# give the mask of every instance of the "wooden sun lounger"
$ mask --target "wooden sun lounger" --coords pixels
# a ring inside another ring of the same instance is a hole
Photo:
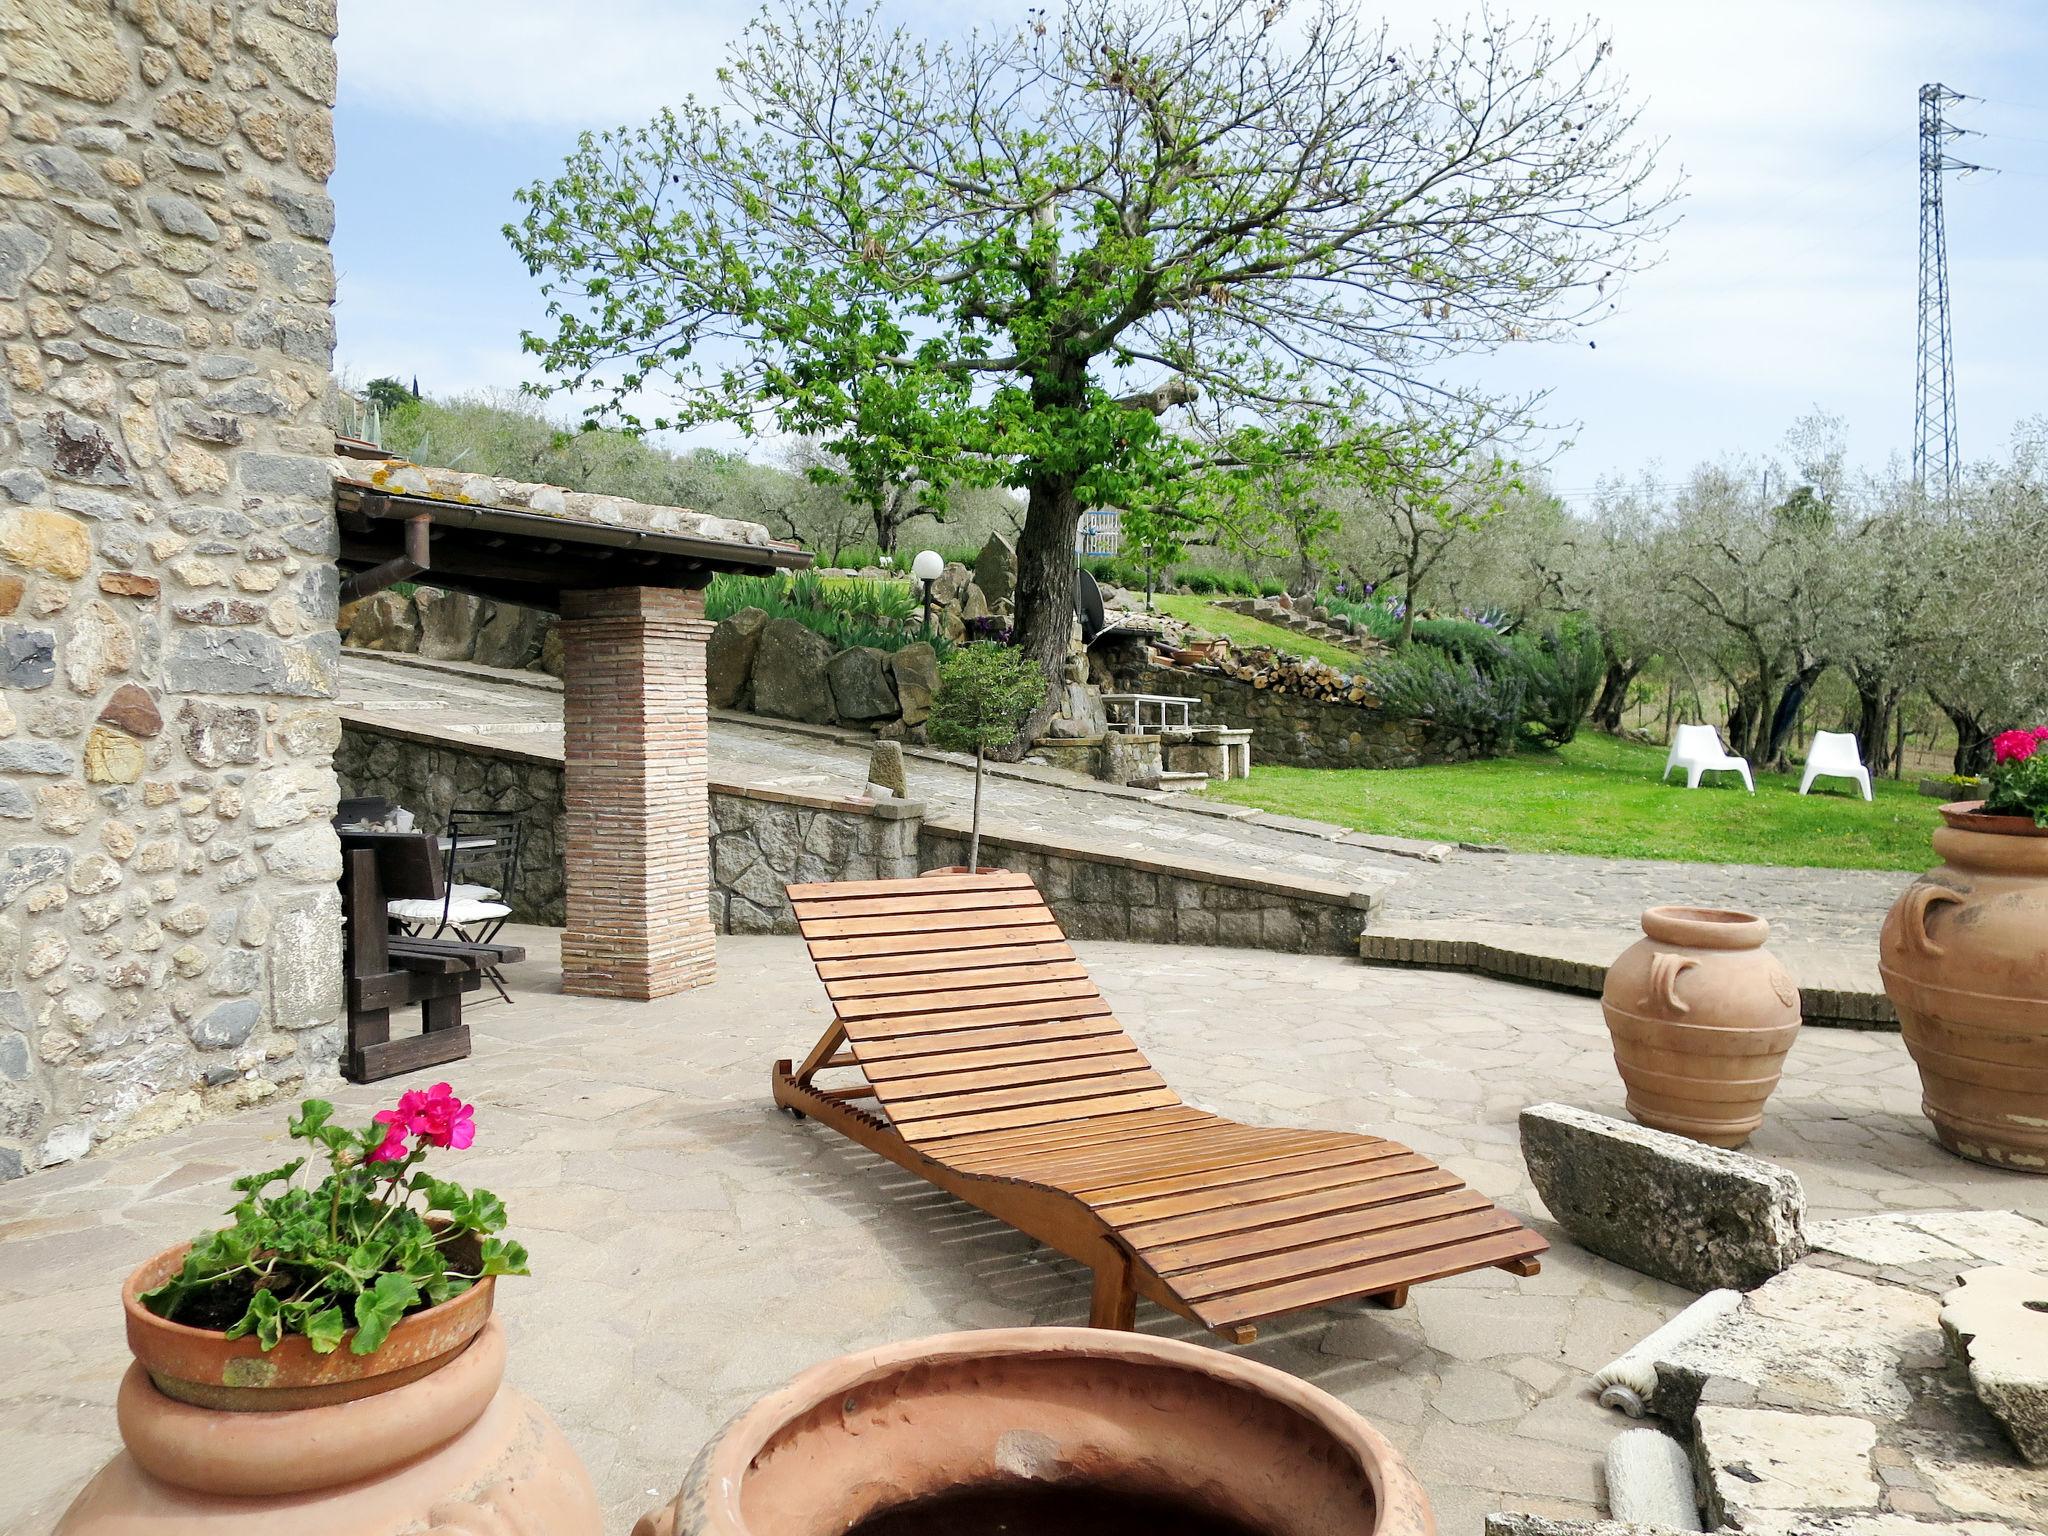
[[[779,1060],[772,1071],[775,1103],[818,1121],[1094,1270],[1091,1325],[1129,1330],[1140,1295],[1239,1343],[1251,1341],[1257,1321],[1357,1297],[1402,1306],[1410,1285],[1489,1266],[1534,1275],[1547,1241],[1409,1147],[1365,1134],[1249,1127],[1183,1104],[1114,1019],[1028,875],[999,873],[789,886],[797,921],[838,1018],[799,1067]],[[857,1068],[865,1080],[840,1089],[816,1086],[820,1071]]]

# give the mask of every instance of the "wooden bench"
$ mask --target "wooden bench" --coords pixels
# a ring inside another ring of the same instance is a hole
[[[412,937],[391,931],[387,902],[404,897],[440,898],[446,891],[438,847],[424,832],[386,833],[342,829],[343,861],[342,893],[346,928],[344,956],[348,1033],[342,1072],[352,1081],[369,1082],[467,1057],[471,1048],[470,1032],[462,1020],[462,996],[479,988],[487,968],[524,959],[521,946]],[[419,1035],[391,1038],[391,1011],[419,1003],[423,1022]]]
[[[1392,1140],[1343,1132],[1250,1127],[1182,1103],[1116,1021],[1028,876],[1003,871],[886,881],[790,885],[787,895],[837,1018],[800,1066],[778,1060],[771,1073],[776,1104],[818,1121],[1095,1270],[1090,1324],[1130,1329],[1140,1295],[1237,1342],[1249,1342],[1263,1319],[1363,1296],[1399,1307],[1413,1284],[1492,1266],[1532,1275],[1547,1241],[1427,1158]],[[819,1073],[857,1068],[862,1080],[844,1087],[819,1087]]]

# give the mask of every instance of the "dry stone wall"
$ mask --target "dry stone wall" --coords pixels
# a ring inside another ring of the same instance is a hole
[[[338,848],[331,829],[337,636],[327,388],[332,358],[331,166],[335,12],[327,0],[0,0],[0,712],[0,1178],[78,1157],[100,1141],[134,1136],[273,1095],[332,1072],[339,1053]]]
[[[1321,768],[1400,768],[1465,761],[1481,755],[1477,742],[1428,721],[1396,718],[1372,707],[1327,703],[1258,687],[1215,671],[1124,662],[1116,665],[1115,684],[1124,691],[1193,698],[1201,701],[1195,715],[1205,723],[1252,730],[1252,763]]]

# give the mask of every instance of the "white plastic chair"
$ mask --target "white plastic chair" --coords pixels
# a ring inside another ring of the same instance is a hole
[[[1705,771],[1731,771],[1739,774],[1751,794],[1755,793],[1750,767],[1746,760],[1726,752],[1715,727],[1707,724],[1677,726],[1661,781],[1668,778],[1675,767],[1685,769],[1687,789],[1697,788]]]
[[[1863,763],[1855,736],[1849,733],[1816,732],[1809,750],[1799,790],[1805,796],[1816,777],[1851,778],[1859,785],[1865,802],[1873,799],[1870,775]]]

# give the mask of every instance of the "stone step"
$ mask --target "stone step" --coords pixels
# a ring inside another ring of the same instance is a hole
[[[1184,789],[1204,786],[1209,782],[1211,776],[1204,772],[1181,771],[1164,771],[1157,777],[1160,788]]]

